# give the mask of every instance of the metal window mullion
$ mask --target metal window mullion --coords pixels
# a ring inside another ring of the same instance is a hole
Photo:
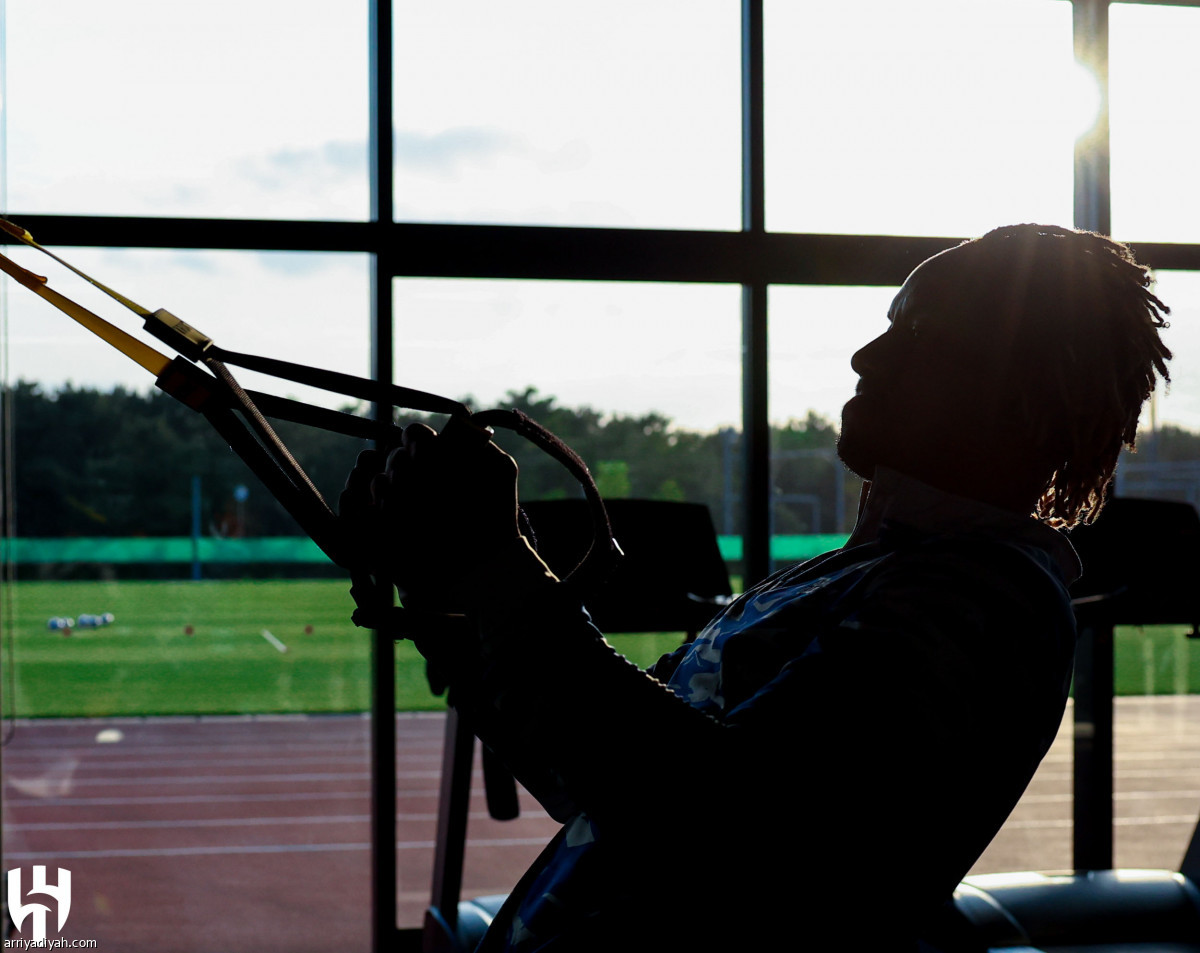
[[[396,734],[395,649],[391,634],[373,630],[371,660],[371,790],[372,948],[378,953],[393,950],[397,928],[396,789]],[[372,374],[377,380],[392,381],[391,313],[392,309],[392,282],[389,262],[381,251],[373,256],[371,276],[372,343]],[[375,406],[372,410],[374,417],[391,416],[391,408]]]
[[[743,524],[743,562],[744,584],[747,588],[768,575],[770,567],[769,507],[770,495],[770,435],[768,419],[767,286],[761,264],[765,247],[765,189],[763,0],[742,0],[742,121],[743,189],[741,242],[747,250],[744,261],[751,274],[743,274],[742,299],[743,459],[744,463]]]
[[[1100,109],[1094,126],[1076,141],[1074,159],[1074,226],[1106,235],[1111,233],[1110,147],[1108,61],[1109,37],[1109,0],[1073,0],[1073,38],[1075,59],[1095,76],[1101,95]]]
[[[1111,623],[1081,624],[1081,636],[1076,660],[1073,726],[1073,867],[1077,870],[1109,869],[1113,862],[1113,648]],[[1074,226],[1107,235],[1111,234],[1110,148],[1108,70],[1109,0],[1073,0],[1073,36],[1075,59],[1094,74],[1101,91],[1101,108],[1094,127],[1076,141],[1074,175]]]
[[[770,573],[770,431],[768,419],[767,382],[767,286],[761,283],[742,286],[743,453],[744,469],[743,519],[743,584],[746,589],[765,578]]]
[[[741,57],[742,79],[742,231],[760,234],[765,231],[765,171],[763,71],[764,67],[763,38],[763,0],[742,0],[742,48]]]
[[[393,86],[392,0],[369,0],[370,43],[369,60],[369,129],[370,219],[378,224],[391,223],[393,219],[394,195],[393,156],[394,140],[392,132]]]
[[[392,0],[369,0],[369,131],[370,216],[373,226],[371,277],[371,374],[375,379],[389,382],[393,379],[392,338],[392,263],[383,239],[393,219],[392,52]],[[397,932],[396,785],[395,647],[389,633],[372,632],[371,701],[371,887],[372,949],[378,953],[395,949]],[[372,415],[391,417],[391,407],[372,406]]]
[[[547,226],[258,220],[198,219],[15,213],[13,217],[47,246],[316,251],[373,253],[396,250],[392,276],[658,281],[748,284],[760,280],[769,284],[898,286],[918,263],[967,237],[792,234]],[[1200,270],[1200,243],[1182,244],[1143,241],[1134,246],[1140,262],[1163,270]]]

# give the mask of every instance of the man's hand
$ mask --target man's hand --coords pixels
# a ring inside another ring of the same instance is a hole
[[[374,574],[396,585],[404,602],[444,611],[461,611],[471,605],[471,595],[491,567],[521,538],[517,523],[516,462],[490,440],[490,432],[453,419],[440,435],[423,424],[412,424],[403,431],[401,445],[385,456],[381,451],[363,451],[349,476],[339,504],[341,519],[363,549],[364,558]]]

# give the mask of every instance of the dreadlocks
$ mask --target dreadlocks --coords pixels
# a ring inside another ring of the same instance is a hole
[[[1172,355],[1158,336],[1169,310],[1152,292],[1150,270],[1136,262],[1129,247],[1094,233],[1041,225],[1027,224],[1000,228],[956,248],[956,256],[971,255],[973,267],[959,272],[958,288],[978,307],[983,300],[995,346],[1002,349],[1013,391],[1011,414],[1026,436],[1026,446],[1049,475],[1034,514],[1052,525],[1066,527],[1093,521],[1102,507],[1123,445],[1134,448],[1140,411],[1159,378],[1170,382],[1166,362]]]

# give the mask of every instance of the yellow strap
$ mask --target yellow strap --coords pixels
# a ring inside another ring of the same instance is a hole
[[[0,217],[0,229],[27,245],[44,253],[77,275],[90,283],[119,302],[142,318],[148,318],[152,316],[152,312],[93,278],[70,264],[35,241],[30,233],[26,229]]]
[[[152,373],[157,378],[171,362],[169,358],[96,315],[89,310],[48,287],[45,278],[28,271],[0,254],[0,269],[28,288],[47,300],[60,310]]]

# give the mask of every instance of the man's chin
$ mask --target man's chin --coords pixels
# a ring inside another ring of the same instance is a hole
[[[856,439],[856,434],[861,434],[861,427],[857,427],[853,419],[861,401],[861,397],[855,397],[846,403],[842,411],[841,425],[835,451],[843,463],[854,473],[865,480],[871,480],[877,462],[875,453],[870,452],[861,439]]]
[[[837,440],[836,451],[840,459],[850,471],[865,480],[871,480],[875,471],[876,461],[873,454],[865,452],[865,448],[856,445],[853,439],[847,439],[845,428]]]

